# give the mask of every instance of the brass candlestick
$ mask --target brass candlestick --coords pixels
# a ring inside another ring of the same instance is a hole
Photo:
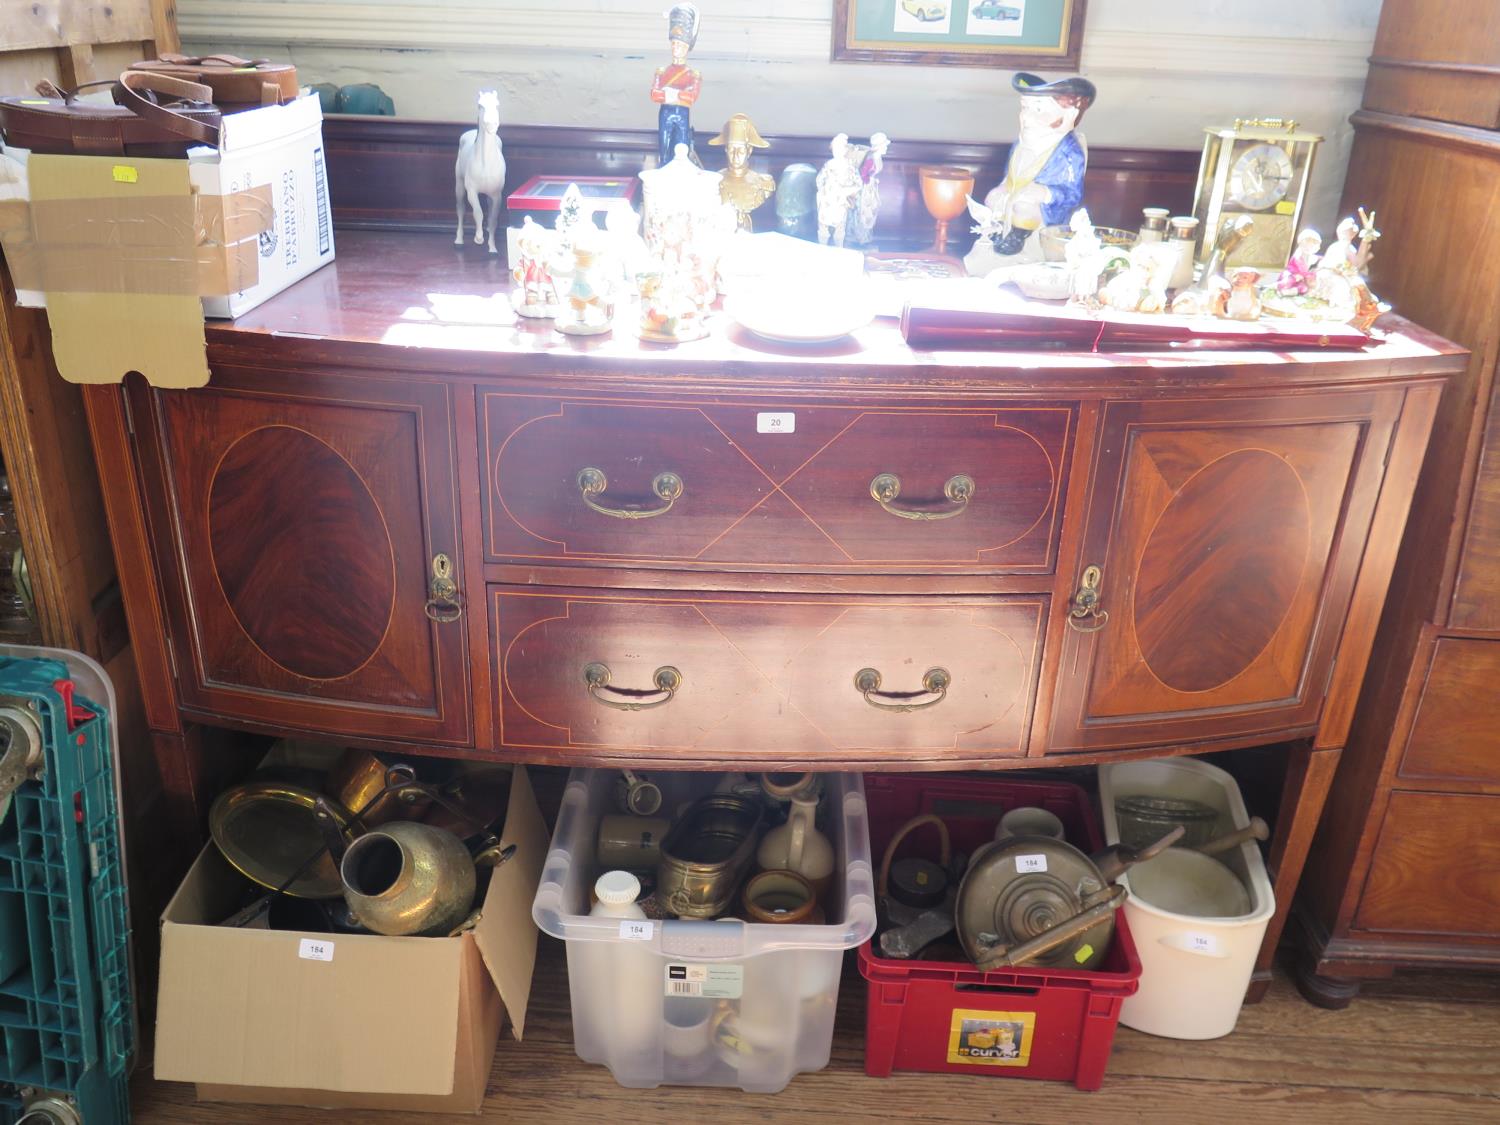
[[[968,197],[973,191],[975,180],[974,173],[966,168],[947,166],[925,166],[920,168],[919,175],[924,205],[936,222],[934,252],[943,253],[947,248],[949,222],[965,213]]]

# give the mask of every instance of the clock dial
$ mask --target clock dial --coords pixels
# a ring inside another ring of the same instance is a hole
[[[1231,171],[1229,186],[1229,199],[1244,209],[1255,211],[1265,210],[1283,199],[1289,190],[1293,175],[1292,161],[1286,150],[1276,144],[1262,143],[1246,149],[1235,162]]]

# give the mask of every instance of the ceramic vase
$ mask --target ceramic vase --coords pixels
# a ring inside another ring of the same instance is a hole
[[[766,833],[757,852],[757,861],[760,868],[767,871],[786,870],[797,872],[812,884],[820,900],[824,897],[831,882],[835,859],[833,846],[826,836],[815,827],[818,802],[816,798],[799,796],[792,800],[787,822]]]

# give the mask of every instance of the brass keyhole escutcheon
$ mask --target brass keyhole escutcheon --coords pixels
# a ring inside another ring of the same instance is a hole
[[[1096,565],[1089,565],[1083,571],[1078,588],[1070,601],[1069,615],[1067,619],[1069,626],[1078,632],[1087,633],[1097,632],[1107,624],[1109,613],[1101,608],[1102,569]]]
[[[432,621],[442,624],[458,620],[463,614],[463,600],[454,577],[452,561],[445,553],[438,553],[432,558],[428,595],[423,610]]]

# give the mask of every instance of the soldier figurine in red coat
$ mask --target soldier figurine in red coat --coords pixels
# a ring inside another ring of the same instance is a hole
[[[701,91],[701,74],[687,64],[688,56],[696,42],[700,21],[698,10],[693,3],[677,3],[667,12],[673,62],[656,70],[650,96],[652,101],[660,105],[658,128],[661,166],[673,159],[676,144],[685,144],[694,163],[701,165],[693,146],[693,134],[690,122],[690,109]]]

